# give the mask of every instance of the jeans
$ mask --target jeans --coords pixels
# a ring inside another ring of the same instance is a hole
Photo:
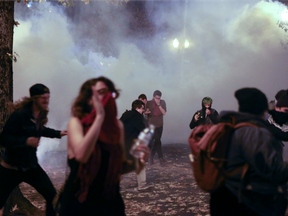
[[[158,156],[159,160],[161,158],[163,158],[162,147],[161,138],[163,130],[163,126],[159,127],[156,127],[155,130],[153,138],[154,142],[154,146],[153,144],[151,152],[151,157],[153,158],[157,151]]]
[[[4,167],[0,165],[0,192],[1,190],[0,197],[0,209],[4,207],[5,203],[13,189],[21,183],[26,182],[32,186],[43,196],[46,201],[46,216],[52,216],[56,215],[52,205],[53,199],[56,194],[56,191],[53,185],[45,171],[39,166],[31,168],[25,171],[19,170],[9,169]]]

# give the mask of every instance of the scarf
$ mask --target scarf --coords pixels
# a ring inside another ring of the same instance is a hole
[[[156,118],[160,117],[162,114],[160,110],[158,105],[156,103],[154,99],[155,98],[152,99],[153,103],[153,113]]]
[[[269,110],[269,114],[271,114],[270,118],[268,120],[270,124],[274,124],[275,126],[279,128],[283,131],[283,127],[284,129],[286,124],[287,124],[288,120],[288,113],[279,112],[275,110],[271,110],[270,112]]]
[[[77,176],[80,180],[80,190],[76,194],[77,198],[81,204],[85,201],[89,191],[89,189],[97,175],[101,164],[101,149],[107,150],[109,153],[109,161],[108,168],[104,185],[104,197],[107,199],[113,199],[115,196],[117,187],[120,181],[120,176],[122,169],[122,159],[123,151],[120,142],[120,131],[118,126],[117,115],[117,109],[115,101],[110,92],[103,98],[102,102],[105,112],[105,116],[98,139],[95,144],[92,154],[88,160],[85,164],[80,164],[78,170]],[[85,116],[80,120],[84,128],[84,135],[89,130],[96,116],[96,111],[94,108],[91,113]]]

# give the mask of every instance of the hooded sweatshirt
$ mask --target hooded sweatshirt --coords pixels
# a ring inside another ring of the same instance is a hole
[[[214,109],[211,108],[212,104],[210,106],[208,109],[210,110],[210,115],[206,115],[206,106],[205,108],[203,101],[202,103],[202,109],[197,111],[193,116],[191,121],[189,125],[190,129],[194,129],[196,126],[203,125],[213,124],[217,123],[218,112]],[[199,111],[201,114],[199,119],[197,120],[199,121],[195,121],[195,116]]]

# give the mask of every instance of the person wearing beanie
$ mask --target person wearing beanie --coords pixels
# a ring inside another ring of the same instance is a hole
[[[287,205],[288,162],[284,162],[282,152],[283,148],[281,142],[270,132],[269,125],[265,119],[265,114],[268,108],[268,102],[265,94],[258,89],[254,88],[243,88],[236,91],[234,95],[238,102],[239,108],[239,112],[231,111],[222,111],[219,116],[219,122],[231,122],[232,119],[235,123],[248,122],[255,126],[244,126],[237,129],[233,132],[227,154],[226,170],[229,172],[246,164],[250,166],[243,177],[242,171],[225,180],[225,184],[218,190],[210,193],[210,216],[230,215],[237,216],[243,215],[264,216],[285,216]]]
[[[280,90],[276,93],[275,98],[275,107],[277,103],[277,102],[280,98],[281,96],[286,94],[287,90],[281,89],[283,90]]]
[[[60,131],[48,128],[44,126],[47,122],[48,108],[50,96],[49,88],[42,84],[38,83],[29,88],[30,97],[25,97],[12,105],[14,110],[3,127],[3,130],[0,136],[0,143],[5,149],[0,166],[0,207],[0,215],[2,214],[5,203],[13,189],[22,182],[26,182],[32,186],[43,196],[46,201],[46,215],[52,216],[56,215],[52,203],[53,199],[57,192],[48,176],[39,164],[36,154],[37,149],[41,137],[60,138],[68,133],[66,130]]]
[[[269,110],[269,116],[267,120],[268,121],[270,125],[270,129],[272,132],[279,140],[284,141],[288,141],[288,90],[281,90],[276,94],[275,99],[277,96],[277,102],[275,108],[271,110]]]
[[[201,102],[202,108],[201,110],[197,110],[193,116],[191,121],[189,125],[190,129],[194,129],[197,126],[202,125],[206,125],[215,124],[217,121],[218,113],[216,110],[211,108],[213,100],[209,97],[204,97]]]

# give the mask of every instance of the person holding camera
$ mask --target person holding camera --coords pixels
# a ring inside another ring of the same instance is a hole
[[[202,100],[202,109],[197,111],[193,116],[189,126],[190,126],[190,129],[192,129],[196,127],[196,126],[203,125],[215,124],[217,122],[218,112],[214,109],[211,108],[213,100],[209,97],[204,97]]]

